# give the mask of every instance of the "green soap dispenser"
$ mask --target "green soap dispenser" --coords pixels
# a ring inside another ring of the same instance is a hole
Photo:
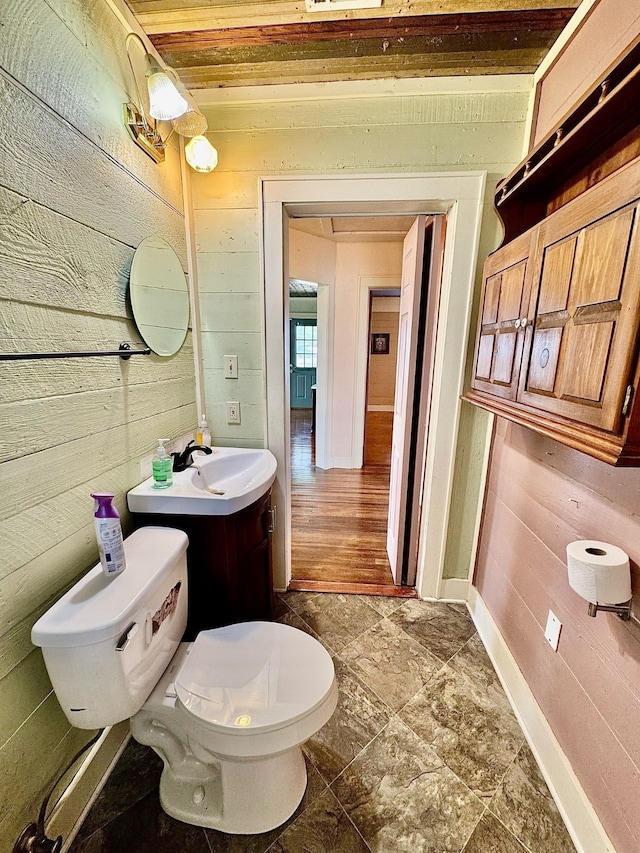
[[[158,446],[157,451],[152,463],[153,487],[159,489],[170,488],[173,484],[173,461],[170,455],[168,454],[164,445],[170,439],[158,439]]]

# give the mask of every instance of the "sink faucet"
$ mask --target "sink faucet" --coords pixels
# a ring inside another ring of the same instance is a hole
[[[212,453],[212,449],[206,446],[194,444],[192,439],[181,452],[174,452],[170,455],[173,457],[173,471],[176,472],[184,471],[193,464],[193,460],[192,455],[194,451],[198,450],[203,452],[207,455]]]

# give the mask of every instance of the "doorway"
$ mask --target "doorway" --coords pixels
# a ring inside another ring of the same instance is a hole
[[[325,435],[317,442],[314,426],[315,405],[309,413],[296,380],[291,382],[291,416],[290,423],[292,588],[337,589],[336,584],[363,585],[363,591],[397,593],[386,550],[389,505],[389,484],[403,256],[403,242],[416,217],[410,216],[332,216],[289,220],[289,310],[293,332],[290,339],[291,377],[296,373],[296,328],[300,317],[318,314],[308,289],[302,287],[301,280],[322,276],[329,282],[335,310],[318,338],[325,348],[332,339],[333,382],[320,369],[317,384],[327,391],[323,398],[334,407]],[[365,366],[357,395],[353,390],[357,363]],[[358,318],[361,293],[366,295],[365,315]],[[366,333],[356,342],[356,326],[360,325]],[[326,422],[322,399],[318,419]]]
[[[389,478],[389,452],[378,461],[373,461],[358,469],[335,468],[321,469],[314,464],[314,445],[310,411],[302,409],[291,409],[291,521],[292,577],[289,589],[396,594],[386,550]]]
[[[343,213],[364,215],[383,212],[391,214],[448,213],[448,239],[443,266],[443,280],[438,320],[438,341],[434,358],[433,402],[423,488],[421,493],[422,513],[416,586],[420,597],[440,597],[447,584],[442,579],[448,509],[451,499],[459,412],[480,221],[484,188],[484,173],[298,178],[264,178],[261,183],[261,197],[265,300],[265,333],[267,433],[266,442],[278,460],[278,472],[272,496],[278,508],[279,524],[273,538],[275,586],[286,590],[291,576],[291,519],[289,441],[287,425],[289,406],[288,369],[285,381],[283,366],[289,353],[283,330],[286,313],[284,282],[288,280],[287,261],[288,217]]]

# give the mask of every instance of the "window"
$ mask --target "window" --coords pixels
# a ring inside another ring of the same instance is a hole
[[[294,343],[293,364],[295,368],[317,368],[317,324],[300,324],[296,323],[294,327]]]

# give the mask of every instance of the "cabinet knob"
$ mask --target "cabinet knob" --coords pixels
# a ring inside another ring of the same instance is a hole
[[[521,321],[519,318],[515,320],[514,325],[517,330],[520,327]]]
[[[521,328],[525,328],[532,323],[527,317],[523,317],[520,322]]]

